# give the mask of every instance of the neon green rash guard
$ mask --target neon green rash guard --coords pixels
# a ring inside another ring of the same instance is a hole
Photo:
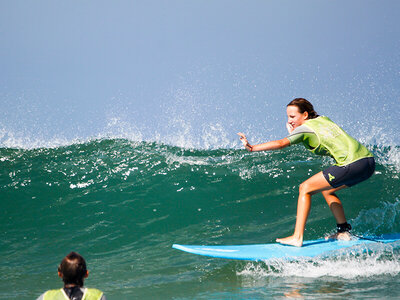
[[[369,157],[373,157],[373,154],[364,146],[348,134],[341,128],[327,117],[323,116],[320,116],[316,118],[308,120],[302,125],[298,127],[287,137],[292,145],[302,142],[304,146],[314,154],[319,155],[331,156],[336,162],[336,166],[343,166],[351,163],[363,158]]]

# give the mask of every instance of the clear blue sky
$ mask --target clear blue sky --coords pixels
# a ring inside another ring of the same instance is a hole
[[[382,138],[382,133],[397,134],[400,122],[395,110],[400,110],[400,1],[191,1],[3,1],[0,6],[0,145],[50,144],[54,141],[110,135],[135,139],[156,140],[172,144],[199,147],[230,147],[237,143],[235,133],[240,129],[258,141],[284,135],[285,106],[293,97],[305,97],[312,101],[319,112],[328,115],[362,140],[375,142]],[[384,142],[400,142],[386,136]]]

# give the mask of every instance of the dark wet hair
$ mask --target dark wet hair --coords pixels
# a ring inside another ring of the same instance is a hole
[[[308,118],[311,119],[315,118],[319,116],[315,110],[314,109],[312,104],[307,100],[303,98],[296,98],[290,102],[287,106],[294,106],[298,107],[300,113],[304,113],[306,110],[308,113]]]
[[[65,284],[75,284],[81,287],[83,286],[83,282],[85,277],[87,273],[86,262],[82,256],[75,252],[71,252],[62,260],[60,265],[57,270],[62,274],[62,278]]]

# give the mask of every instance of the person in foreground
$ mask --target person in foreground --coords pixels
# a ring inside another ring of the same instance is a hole
[[[293,236],[275,239],[279,243],[301,247],[303,243],[303,236],[311,205],[311,195],[321,192],[329,206],[337,222],[337,233],[327,238],[349,240],[351,227],[347,222],[342,204],[335,192],[352,186],[369,178],[375,172],[375,161],[371,152],[327,117],[318,115],[310,102],[302,98],[296,98],[287,105],[287,113],[288,121],[286,125],[290,135],[282,139],[256,145],[250,145],[244,133],[238,133],[243,144],[248,151],[261,151],[281,149],[294,144],[302,142],[304,146],[314,154],[332,156],[336,164],[314,175],[302,183],[299,188],[296,224]]]
[[[58,269],[58,276],[62,278],[64,285],[63,289],[50,290],[42,294],[37,300],[48,300],[52,299],[57,300],[96,300],[106,300],[106,298],[102,292],[96,289],[84,288],[84,279],[88,277],[89,273],[86,267],[86,262],[82,256],[75,252],[71,252],[63,259]]]

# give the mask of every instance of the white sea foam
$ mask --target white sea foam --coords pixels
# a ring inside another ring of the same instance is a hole
[[[400,254],[392,249],[390,245],[385,245],[385,249],[378,250],[372,253],[367,253],[361,254],[357,252],[349,252],[348,255],[328,258],[315,258],[311,260],[301,260],[291,261],[279,260],[257,263],[250,262],[245,265],[243,269],[237,272],[238,276],[250,277],[259,279],[272,276],[275,277],[301,277],[306,278],[337,277],[349,279],[385,275],[395,276],[400,274]]]
[[[75,184],[70,184],[70,188],[72,189],[79,188],[85,188],[89,186],[95,182],[92,180],[87,181],[89,182],[82,182]]]

